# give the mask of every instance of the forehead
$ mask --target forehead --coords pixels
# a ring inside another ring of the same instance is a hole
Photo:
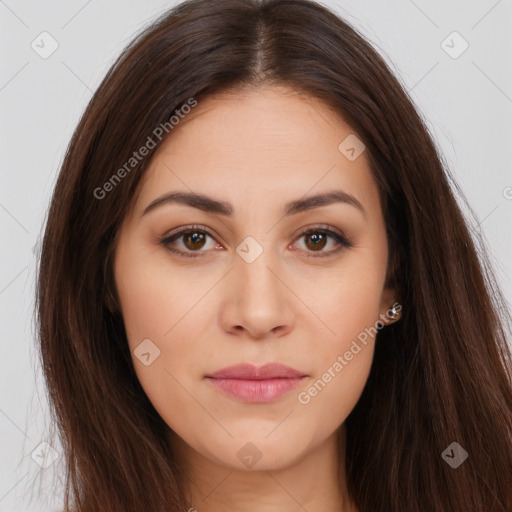
[[[187,152],[193,158],[194,154],[243,163],[244,168],[250,165],[250,157],[258,157],[258,163],[261,159],[269,158],[268,165],[283,163],[307,161],[313,158],[318,161],[319,153],[325,153],[326,159],[337,154],[340,136],[353,132],[343,118],[318,99],[281,86],[247,89],[236,93],[225,93],[202,99],[195,108],[181,120],[161,147],[158,153],[174,154]]]
[[[261,200],[286,202],[287,198],[295,198],[333,188],[344,188],[349,193],[359,196],[361,202],[375,202],[377,192],[364,150],[355,160],[349,160],[339,148],[347,138],[355,137],[354,131],[337,112],[318,99],[284,87],[273,86],[211,96],[199,101],[197,106],[181,118],[156,152],[144,176],[137,211],[159,194],[176,189],[210,194],[242,205],[244,197],[247,202]]]

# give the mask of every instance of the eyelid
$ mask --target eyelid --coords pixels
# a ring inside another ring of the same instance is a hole
[[[316,224],[301,229],[294,239],[295,240],[302,238],[302,237],[311,233],[320,232],[326,233],[328,237],[334,239],[337,245],[335,249],[328,251],[320,251],[315,254],[315,251],[305,251],[308,253],[308,257],[319,258],[333,256],[337,254],[344,249],[351,248],[355,246],[348,237],[339,229],[327,224]]]
[[[212,238],[215,239],[218,237],[212,233],[209,228],[205,226],[196,224],[181,226],[170,231],[163,236],[163,241],[169,241],[170,238],[176,237],[185,233],[193,231],[197,231],[204,232]]]
[[[320,258],[334,255],[344,249],[353,247],[352,243],[346,235],[339,229],[327,224],[314,224],[300,229],[298,233],[294,235],[294,241],[308,234],[316,232],[321,232],[325,234],[336,242],[338,248],[328,251],[302,251],[310,254],[306,257]],[[202,253],[208,253],[210,250],[185,251],[173,249],[168,245],[187,233],[196,231],[206,234],[218,243],[216,238],[206,226],[194,224],[179,227],[172,230],[165,235],[158,243],[168,251],[184,258],[190,258],[203,257]]]

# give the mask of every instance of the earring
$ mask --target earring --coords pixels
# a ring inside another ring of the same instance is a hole
[[[400,312],[395,306],[393,306],[390,311],[389,317],[393,320],[394,320],[399,316]]]

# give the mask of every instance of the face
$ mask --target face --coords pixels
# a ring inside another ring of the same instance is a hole
[[[131,212],[123,222],[114,259],[114,276],[134,367],[145,393],[178,440],[192,452],[227,467],[250,467],[250,459],[258,460],[258,469],[276,469],[293,463],[334,435],[359,400],[371,367],[378,322],[391,323],[388,313],[395,300],[392,290],[384,289],[388,251],[386,233],[377,187],[372,178],[366,154],[355,142],[352,128],[320,101],[278,86],[206,98],[179,122],[153,157]],[[171,193],[190,194],[181,200],[161,199]],[[250,365],[222,373],[218,371],[241,364]],[[324,200],[311,197],[333,192]]]

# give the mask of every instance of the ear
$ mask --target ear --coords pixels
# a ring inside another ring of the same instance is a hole
[[[398,294],[399,283],[400,255],[397,251],[392,251],[393,256],[390,260],[388,265],[386,278],[383,291],[381,296],[381,300],[379,314],[379,320],[385,325],[389,325],[399,320],[401,317],[402,306]]]
[[[117,299],[111,289],[111,286],[108,286],[106,292],[104,301],[105,305],[112,314],[116,314],[120,313],[120,308],[119,308]]]
[[[118,297],[112,270],[111,259],[112,261],[112,253],[109,253],[106,258],[104,263],[103,272],[104,281],[105,285],[104,304],[112,314],[118,314],[121,312],[120,310]]]
[[[393,288],[388,287],[384,289],[381,297],[381,301],[379,313],[379,320],[385,325],[389,325],[399,320],[401,317],[402,306],[398,300],[396,290]]]

